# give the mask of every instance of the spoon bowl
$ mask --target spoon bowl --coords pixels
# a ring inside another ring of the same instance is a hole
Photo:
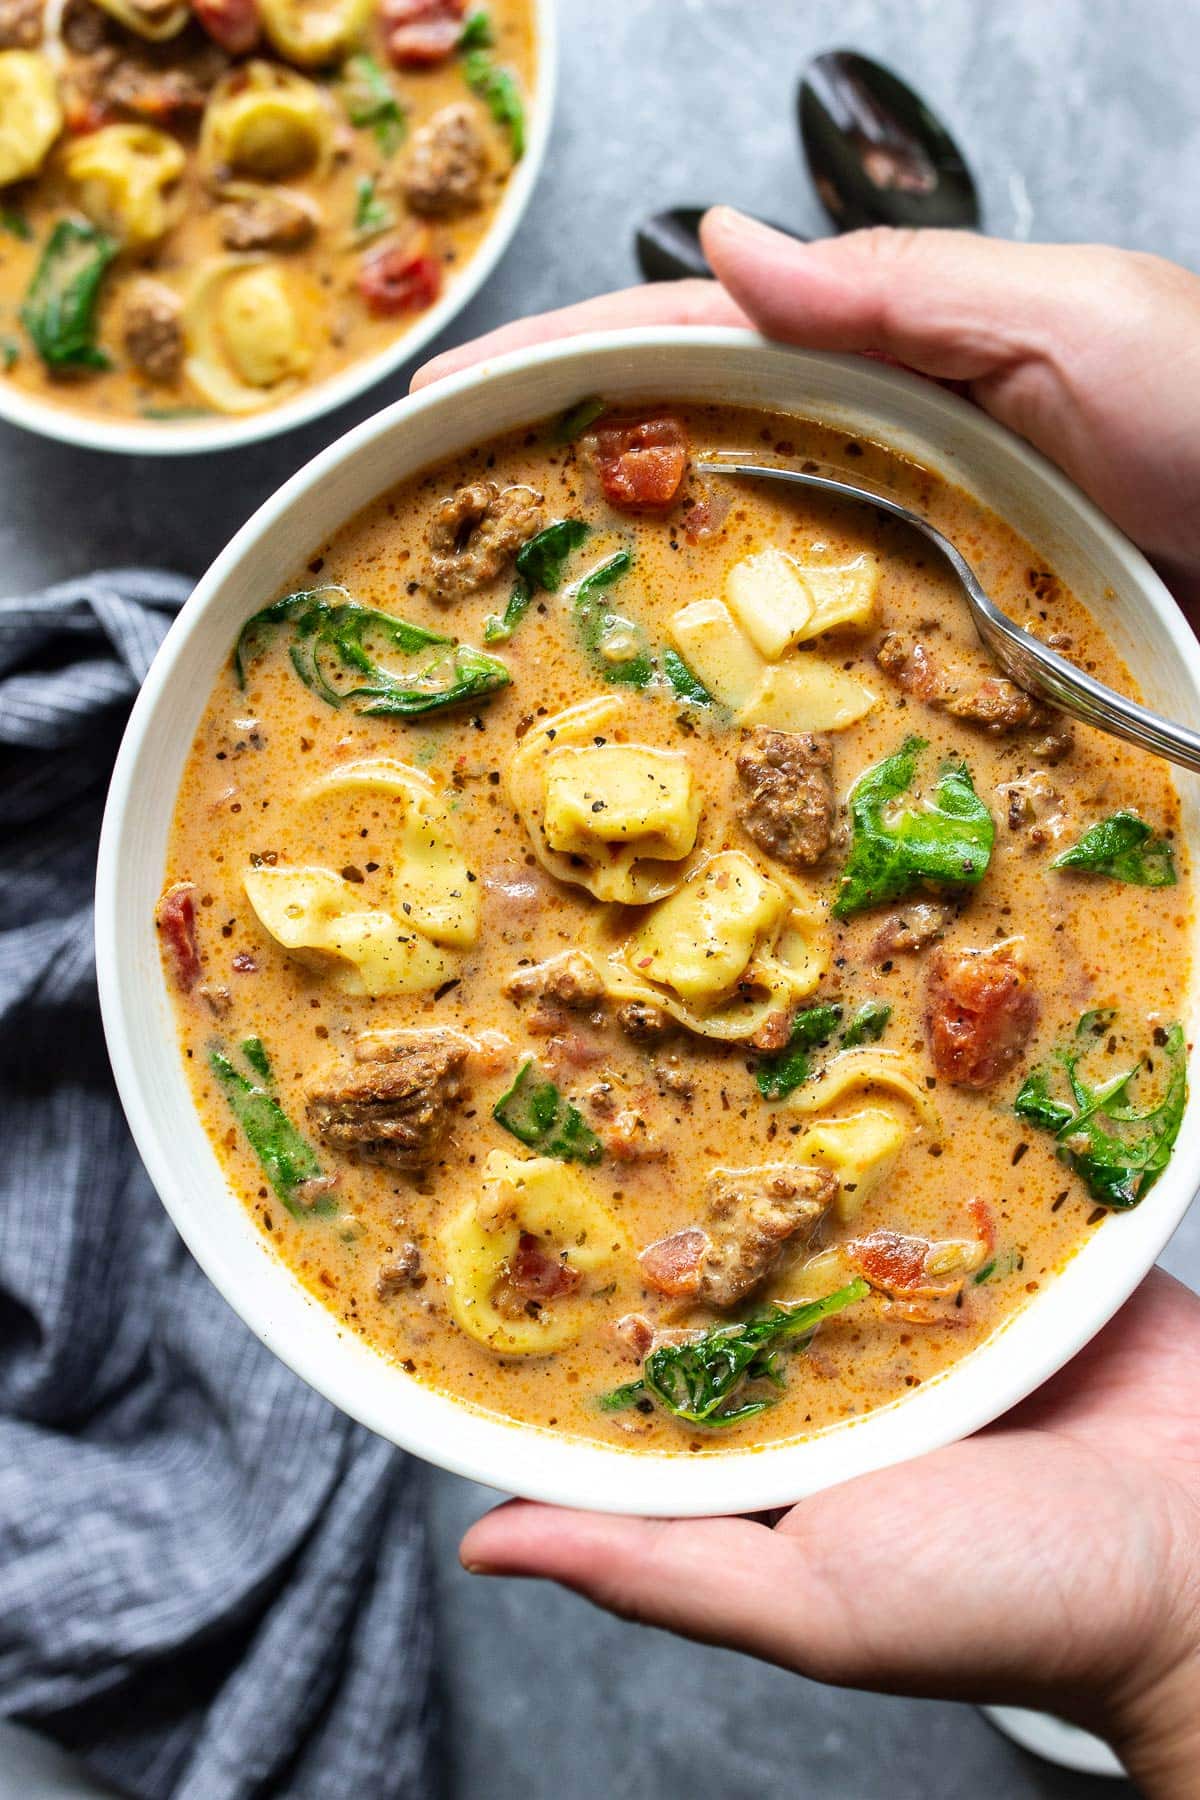
[[[924,101],[888,68],[854,52],[841,50],[821,54],[807,66],[798,91],[798,114],[805,155],[815,187],[838,231],[878,224],[978,228],[981,214],[973,178],[951,135]],[[700,244],[699,226],[707,208],[681,205],[649,215],[635,231],[635,250],[643,280],[655,282],[713,275]],[[800,242],[810,241],[788,227],[772,227]]]
[[[888,68],[854,51],[836,50],[817,56],[806,68],[798,92],[798,120],[806,159],[816,191],[838,230],[845,231],[873,225],[979,228],[981,211],[973,178],[951,134],[918,94]]]
[[[1012,620],[987,595],[966,559],[949,539],[923,517],[882,492],[821,474],[776,465],[715,461],[704,463],[705,472],[726,476],[760,478],[811,489],[867,504],[915,529],[937,550],[959,581],[981,640],[1006,674],[1024,690],[1089,725],[1123,739],[1193,772],[1200,772],[1200,732],[1159,715],[1104,684],[1071,663]]]

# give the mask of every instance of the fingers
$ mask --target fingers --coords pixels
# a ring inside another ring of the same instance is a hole
[[[563,309],[515,322],[434,358],[417,370],[410,385],[413,392],[481,361],[533,345],[590,332],[641,326],[674,325],[744,326],[748,321],[738,307],[715,283],[689,280],[629,289],[591,299]]]
[[[723,286],[767,335],[821,349],[841,351],[877,350],[941,379],[977,380],[1040,348],[1084,275],[1089,250],[1026,246],[956,231],[869,230],[805,245],[729,209],[718,206],[702,222],[705,253]]]
[[[789,1662],[791,1648],[778,1600],[783,1581],[794,1587],[792,1546],[763,1525],[737,1518],[688,1521],[645,1520],[542,1507],[514,1501],[484,1516],[466,1534],[459,1554],[472,1572],[543,1577],[556,1581],[625,1618],[662,1627],[701,1641],[725,1644],[774,1661]]]
[[[1159,560],[1185,602],[1200,595],[1200,541],[1193,498],[1199,473],[1193,396],[1200,373],[1200,279],[1158,258],[1101,247],[1016,244],[964,232],[873,229],[805,246],[725,208],[714,209],[701,224],[703,245],[716,276],[752,321],[767,335],[816,349],[880,353],[934,378],[965,383],[972,399],[1059,464],[1135,541]]]
[[[1148,1630],[1149,1567],[1160,1550],[1150,1486],[1132,1489],[1088,1447],[1045,1435],[1017,1432],[978,1439],[848,1484],[800,1503],[774,1531],[744,1519],[645,1521],[511,1503],[480,1519],[463,1540],[462,1561],[474,1572],[549,1577],[623,1617],[754,1654],[816,1679],[888,1691],[1030,1701],[1045,1689],[1111,1682],[1121,1658]],[[1063,1517],[1087,1517],[1090,1530],[1074,1545],[1062,1535]],[[1131,1519],[1138,1520],[1136,1554],[1125,1550]]]

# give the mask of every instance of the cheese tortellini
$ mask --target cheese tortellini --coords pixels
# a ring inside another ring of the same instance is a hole
[[[477,939],[480,916],[479,886],[457,841],[446,805],[429,777],[394,758],[373,758],[341,766],[306,790],[305,801],[319,803],[323,817],[338,803],[372,802],[394,808],[401,820],[392,840],[396,853],[395,892],[397,906],[430,938],[456,948],[469,948]]]
[[[254,411],[276,400],[281,384],[303,377],[312,363],[302,312],[289,278],[279,266],[261,257],[217,257],[198,273],[187,299],[184,317],[188,353],[185,371],[191,381],[214,407],[231,414]]]
[[[259,9],[267,36],[280,55],[302,66],[317,67],[341,60],[361,38],[374,9],[374,0],[259,0]]]
[[[391,871],[383,904],[366,905],[362,881],[319,865],[255,867],[245,873],[242,885],[261,924],[285,950],[348,993],[378,995],[428,991],[456,973],[454,952],[470,946],[477,936],[479,916],[478,888],[456,843],[446,810],[428,777],[396,760],[380,758],[347,765],[313,784],[301,798],[300,809],[311,808],[315,830],[331,835],[341,812],[372,801],[377,808],[396,808],[395,821],[383,834]]]
[[[697,1034],[735,1041],[752,1037],[771,1013],[786,1010],[815,989],[829,964],[829,935],[821,905],[788,877],[766,875],[741,851],[725,851],[700,862],[676,892],[648,909],[630,933],[626,920],[611,915],[598,921],[595,928],[602,979],[613,998],[644,1001],[660,1007]]]
[[[453,959],[407,921],[402,922],[390,911],[365,909],[359,888],[332,871],[321,867],[263,867],[247,870],[242,886],[261,924],[285,950],[346,993],[376,996],[424,991],[437,986],[454,973]]]
[[[835,626],[868,625],[873,617],[878,567],[865,553],[846,565],[801,565],[772,546],[739,561],[728,573],[724,597],[694,601],[675,613],[669,627],[678,651],[710,692],[733,711],[738,724],[790,731],[842,730],[864,716],[875,703],[872,691],[840,667],[813,654],[792,655],[798,645]]]
[[[802,564],[773,545],[736,562],[726,578],[725,598],[732,613],[761,656],[773,662],[801,643],[835,627],[867,627],[873,623],[879,572],[875,559],[864,552],[845,565]]]
[[[332,148],[333,118],[327,97],[314,83],[292,70],[256,59],[231,70],[215,87],[206,107],[200,142],[200,156],[214,179],[220,180],[233,173],[261,180],[281,180],[313,170],[319,173],[327,167]]]
[[[92,221],[134,251],[148,246],[163,236],[178,216],[181,194],[179,183],[187,160],[177,140],[146,124],[108,125],[79,139],[68,148],[63,157],[64,171],[76,190],[79,205]]]
[[[796,1090],[786,1103],[792,1111],[803,1114],[819,1113],[841,1101],[848,1093],[861,1093],[869,1096],[873,1090],[890,1091],[908,1102],[934,1141],[941,1141],[942,1125],[938,1111],[914,1068],[901,1052],[873,1046],[844,1050],[829,1061],[819,1075]]]
[[[841,1225],[853,1224],[866,1202],[890,1175],[911,1130],[889,1110],[870,1106],[850,1114],[818,1120],[795,1141],[793,1153],[798,1161],[827,1168],[838,1176],[839,1188],[833,1208]]]
[[[559,879],[584,887],[599,900],[639,905],[661,898],[679,885],[696,839],[702,803],[685,753],[611,741],[609,736],[624,709],[614,697],[586,700],[542,721],[523,741],[512,762],[509,779],[510,794],[543,866]]]
[[[187,0],[95,0],[96,4],[120,24],[144,40],[155,43],[168,41],[181,33],[191,17],[191,9]]]
[[[468,1202],[442,1229],[441,1240],[446,1262],[449,1308],[462,1330],[499,1355],[530,1356],[558,1351],[578,1337],[587,1321],[587,1295],[578,1287],[578,1277],[601,1275],[630,1254],[628,1240],[614,1217],[589,1191],[585,1176],[569,1165],[550,1158],[524,1158],[498,1150],[487,1156],[482,1194]],[[538,1239],[539,1252],[560,1262],[569,1273],[572,1290],[547,1299],[531,1311],[516,1294],[514,1304],[504,1305],[505,1288],[524,1233]]]
[[[0,52],[0,188],[36,174],[63,127],[63,114],[55,71],[49,59],[38,51],[11,50]]]

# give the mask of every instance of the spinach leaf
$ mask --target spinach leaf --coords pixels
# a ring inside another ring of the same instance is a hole
[[[386,157],[392,156],[406,135],[407,123],[405,110],[394,91],[384,70],[374,57],[364,52],[350,57],[345,64],[341,92],[346,114],[356,128],[371,128],[381,154]]]
[[[25,216],[15,208],[5,207],[0,209],[0,227],[19,240],[25,242],[32,242],[34,234],[33,230]]]
[[[737,1424],[759,1414],[774,1402],[769,1395],[738,1400],[744,1385],[766,1381],[779,1388],[785,1385],[776,1361],[778,1350],[790,1343],[804,1349],[815,1328],[824,1319],[863,1299],[870,1291],[869,1284],[860,1277],[818,1301],[792,1308],[774,1307],[750,1322],[718,1326],[687,1343],[662,1345],[650,1351],[643,1364],[642,1378],[600,1398],[602,1410],[616,1410],[648,1396],[673,1416],[689,1424],[714,1428]]]
[[[607,590],[632,568],[632,555],[621,549],[586,575],[575,590],[573,612],[583,645],[599,672],[611,683],[643,689],[665,682],[679,699],[694,705],[713,705],[711,695],[673,648],[655,653],[642,624],[614,610],[606,598]]]
[[[486,10],[481,9],[474,12],[466,19],[459,37],[457,47],[461,50],[468,50],[491,47],[495,41],[490,18]]]
[[[1095,824],[1074,844],[1054,858],[1050,865],[1054,869],[1070,868],[1105,876],[1125,883],[1152,888],[1175,886],[1177,878],[1172,844],[1164,838],[1153,838],[1150,826],[1133,810],[1122,810]]]
[[[598,397],[589,397],[579,402],[561,415],[556,422],[551,433],[552,442],[562,444],[574,442],[586,432],[607,410],[607,403]]]
[[[105,369],[111,366],[109,357],[95,345],[95,314],[103,275],[120,248],[117,242],[88,223],[64,218],[57,223],[45,247],[21,310],[21,320],[40,356],[50,370]]]
[[[711,705],[715,703],[710,692],[673,648],[667,648],[661,655],[661,670],[678,698],[695,705]]]
[[[794,1018],[788,1044],[781,1050],[763,1059],[758,1066],[755,1078],[760,1093],[766,1100],[784,1099],[807,1079],[810,1069],[810,1050],[829,1041],[841,1020],[842,1008],[837,1004],[823,1004],[800,1011]]]
[[[495,1104],[492,1117],[521,1142],[544,1155],[564,1160],[594,1164],[602,1160],[602,1142],[586,1124],[578,1110],[562,1096],[554,1083],[541,1075],[533,1059],[529,1058],[522,1064],[512,1085]]]
[[[1058,1157],[1080,1177],[1092,1198],[1108,1209],[1127,1210],[1139,1204],[1168,1164],[1180,1127],[1188,1098],[1185,1038],[1181,1027],[1174,1023],[1165,1031],[1162,1047],[1168,1070],[1158,1101],[1141,1111],[1130,1100],[1130,1089],[1138,1075],[1152,1066],[1149,1056],[1095,1086],[1079,1074],[1079,1065],[1087,1053],[1087,1038],[1106,1028],[1107,1015],[1098,1028],[1093,1014],[1085,1014],[1077,1026],[1074,1044],[1056,1052],[1053,1062],[1030,1072],[1013,1103],[1017,1116],[1056,1138]],[[1051,1090],[1057,1067],[1065,1073],[1065,1095],[1059,1099]]]
[[[20,357],[20,345],[16,340],[6,337],[0,337],[0,367],[6,372],[12,368]]]
[[[645,1400],[643,1411],[650,1411],[650,1404],[646,1396],[645,1383],[640,1378],[599,1395],[596,1403],[601,1411],[612,1412],[624,1410],[640,1401]]]
[[[497,65],[483,47],[467,47],[463,57],[463,70],[468,86],[485,103],[497,125],[508,130],[512,158],[515,162],[521,160],[525,147],[525,110],[517,82],[511,71]]]
[[[242,1056],[256,1079],[252,1079],[235,1066],[226,1048],[218,1043],[209,1047],[208,1061],[235,1118],[279,1199],[294,1216],[329,1215],[337,1210],[336,1200],[327,1193],[308,1206],[297,1195],[308,1182],[323,1180],[323,1171],[314,1148],[295,1128],[271,1091],[270,1065],[260,1039],[250,1037],[241,1045]]]
[[[911,735],[897,752],[863,774],[852,789],[849,802],[852,832],[850,849],[832,911],[840,919],[901,896],[926,882],[941,885],[977,885],[988,869],[995,828],[988,809],[977,796],[965,763],[951,759],[941,765],[931,799],[920,805],[898,809],[896,803],[911,789],[924,740]]]
[[[585,649],[606,681],[644,689],[657,682],[665,682],[679,699],[691,705],[713,705],[712,696],[673,648],[654,655],[642,625],[612,610],[605,597],[606,590],[632,567],[632,555],[622,549],[589,572],[577,585],[572,603],[573,616]],[[516,557],[516,580],[503,614],[488,614],[484,626],[484,642],[490,644],[509,639],[538,591],[558,592],[570,557],[586,541],[591,528],[578,518],[563,518],[546,527],[526,543]],[[621,656],[610,654],[620,644]]]
[[[511,681],[507,667],[494,657],[440,634],[355,602],[344,589],[333,586],[286,595],[251,617],[239,635],[232,658],[239,686],[245,686],[247,663],[274,627],[291,626],[290,657],[296,672],[309,689],[335,708],[349,702],[360,715],[411,717],[486,698]],[[365,648],[370,637],[414,660],[414,667],[402,676],[382,667]],[[348,684],[335,687],[335,677]]]
[[[1006,1278],[1023,1267],[1023,1257],[1017,1249],[1013,1248],[992,1258],[972,1276],[972,1285],[979,1286]]]
[[[365,242],[390,229],[395,222],[395,214],[392,208],[378,196],[376,182],[373,177],[364,175],[358,179],[356,190],[356,202],[353,226],[354,238],[360,242]]]
[[[240,1047],[241,1053],[245,1061],[259,1078],[268,1084],[273,1086],[274,1078],[269,1057],[261,1039],[255,1035],[242,1040]]]
[[[620,550],[585,576],[576,589],[573,606],[574,614],[583,644],[598,669],[609,682],[641,688],[648,686],[656,671],[644,629],[638,624],[612,609],[606,598],[607,590],[633,566],[631,552]]]
[[[485,619],[483,633],[483,643],[490,644],[509,640],[533,600],[533,592],[526,583],[517,580],[503,614],[488,614]]]
[[[489,614],[484,624],[484,641],[488,643],[506,640],[524,615],[537,591],[555,592],[560,586],[568,557],[586,540],[590,529],[581,519],[565,518],[552,523],[525,543],[516,558],[517,579],[503,615]]]
[[[877,1001],[867,1001],[858,1011],[842,1033],[841,1042],[847,1049],[879,1041],[889,1023],[893,1008],[890,1004]]]
[[[564,518],[546,527],[523,545],[516,558],[516,570],[536,592],[540,589],[555,593],[561,584],[567,559],[587,539],[590,527],[580,519]]]

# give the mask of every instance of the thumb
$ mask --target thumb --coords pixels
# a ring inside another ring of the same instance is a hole
[[[768,336],[816,349],[880,353],[934,378],[965,383],[971,399],[1055,461],[1189,591],[1200,578],[1200,551],[1194,497],[1200,466],[1196,445],[1194,393],[1200,374],[1200,279],[1157,257],[1093,246],[1019,244],[958,231],[873,229],[805,245],[726,208],[715,208],[702,221],[702,243],[711,266],[733,302]]]
[[[707,214],[701,227],[705,254],[723,286],[767,335],[819,349],[880,352],[937,378],[970,381],[986,378],[1032,355],[1052,350],[1068,312],[1077,335],[1081,308],[1091,309],[1097,284],[1094,261],[1112,253],[1087,248],[1021,245],[956,231],[873,229],[804,244],[727,208],[717,207]]]

